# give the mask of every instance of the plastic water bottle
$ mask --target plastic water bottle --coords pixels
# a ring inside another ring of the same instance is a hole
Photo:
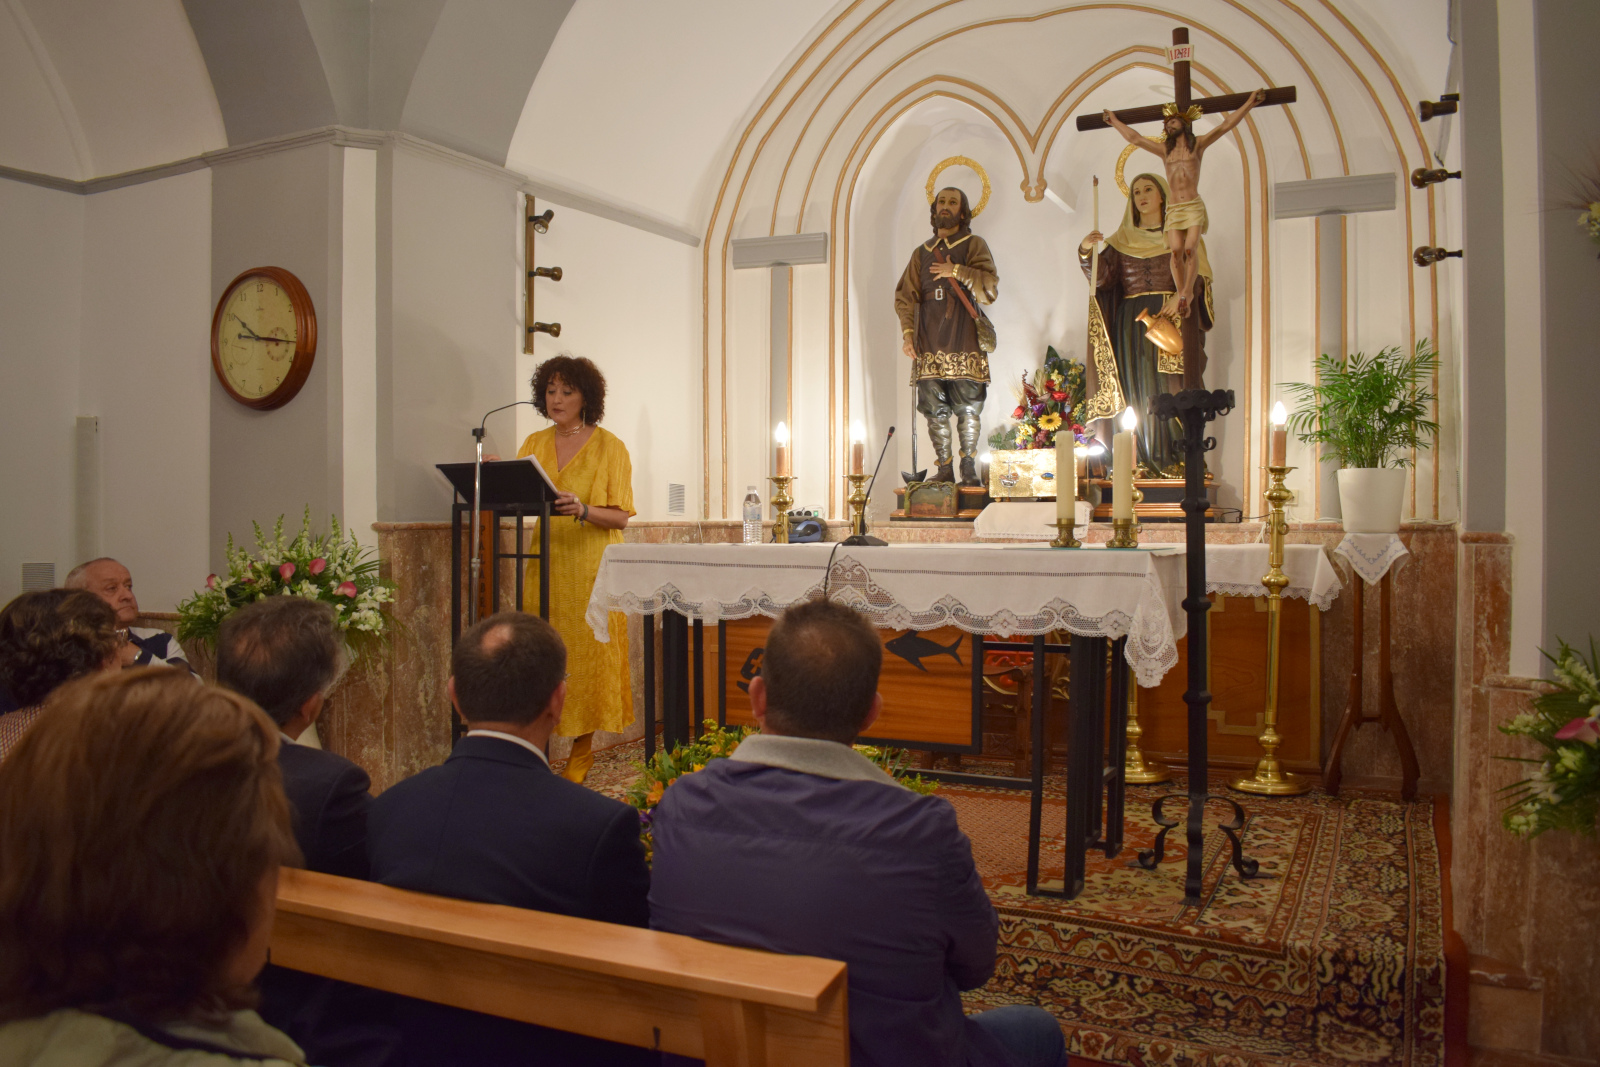
[[[743,502],[743,544],[759,544],[762,540],[762,502],[754,484],[747,487],[747,494]]]

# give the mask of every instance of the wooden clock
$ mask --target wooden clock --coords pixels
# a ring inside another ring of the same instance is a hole
[[[244,271],[229,284],[216,306],[211,327],[211,357],[215,373],[226,392],[239,403],[258,410],[270,410],[286,404],[300,391],[311,371],[317,343],[316,314],[307,290],[295,275],[282,268],[267,266]]]

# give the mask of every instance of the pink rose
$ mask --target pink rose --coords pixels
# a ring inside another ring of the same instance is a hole
[[[218,577],[215,573],[208,575],[206,582],[206,587],[209,589],[216,589],[218,584]]]
[[[296,570],[296,566],[291,562],[286,562],[279,567],[278,571],[283,581],[287,582],[291,579]]]
[[[345,581],[338,586],[336,591],[340,595],[352,598],[356,596],[358,591],[354,582],[350,581]]]
[[[320,557],[311,561],[308,568],[310,573],[313,577],[319,575],[326,569],[327,563],[326,559]]]
[[[1600,739],[1600,730],[1596,729],[1597,723],[1596,718],[1574,718],[1554,734],[1556,740],[1576,740],[1593,746]]]

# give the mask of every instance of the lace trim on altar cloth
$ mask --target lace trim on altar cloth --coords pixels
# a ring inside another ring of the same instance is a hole
[[[1029,637],[1061,631],[1089,637],[1129,638],[1125,656],[1140,686],[1155,687],[1179,658],[1159,580],[1152,573],[1133,616],[1117,610],[1098,617],[1083,615],[1071,604],[1056,597],[1038,606],[1037,612],[1021,613],[1005,610],[984,614],[972,611],[956,597],[948,594],[920,611],[905,607],[877,583],[860,562],[847,558],[834,563],[827,581],[828,599],[859,609],[877,628],[924,631],[949,626],[998,638]],[[824,582],[818,581],[792,601],[780,602],[763,591],[751,588],[734,601],[691,601],[672,583],[663,584],[650,594],[604,594],[597,588],[585,617],[598,640],[609,641],[609,612],[650,615],[670,610],[703,624],[762,616],[776,619],[790,604],[822,598]]]
[[[1223,596],[1256,598],[1268,595],[1260,582],[1242,583],[1212,582],[1208,581],[1206,587],[1207,592]],[[1327,611],[1336,600],[1341,588],[1336,584],[1327,592],[1319,596],[1306,589],[1291,586],[1283,590],[1281,596],[1285,598],[1297,598],[1306,600],[1320,611]]]

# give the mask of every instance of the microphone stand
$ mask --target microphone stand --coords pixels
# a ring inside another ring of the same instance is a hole
[[[483,416],[479,426],[471,430],[475,443],[474,493],[472,516],[472,553],[470,562],[471,590],[468,606],[468,626],[478,622],[478,605],[481,592],[481,526],[482,472],[485,429],[487,419],[490,415],[514,406],[534,404],[529,400],[515,402],[492,409]]]
[[[865,508],[863,507],[860,528],[840,543],[846,546],[887,546],[886,540],[866,534]],[[869,499],[888,447],[895,433],[895,427],[890,426],[870,483],[867,488],[867,498]],[[915,447],[915,435],[912,446]]]

